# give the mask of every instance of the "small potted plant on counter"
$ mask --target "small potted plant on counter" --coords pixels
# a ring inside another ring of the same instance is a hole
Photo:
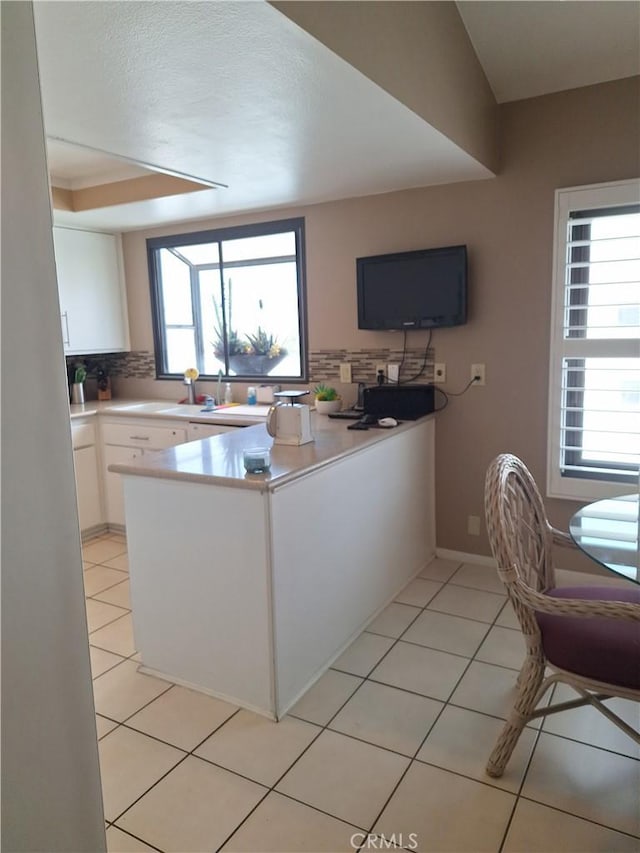
[[[342,403],[342,401],[335,388],[326,385],[321,383],[316,386],[314,390],[315,402],[315,408],[318,413],[327,415],[330,413],[340,411]]]
[[[71,388],[71,400],[72,404],[82,404],[85,402],[84,395],[84,383],[86,379],[87,373],[85,365],[79,362],[75,367],[73,377],[73,382]]]

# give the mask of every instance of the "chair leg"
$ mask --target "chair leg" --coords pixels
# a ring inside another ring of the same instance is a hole
[[[517,743],[520,735],[536,706],[539,699],[539,692],[544,676],[545,667],[541,659],[535,655],[528,655],[517,680],[518,694],[508,720],[501,733],[488,760],[486,771],[489,776],[496,777],[502,776],[505,768]]]

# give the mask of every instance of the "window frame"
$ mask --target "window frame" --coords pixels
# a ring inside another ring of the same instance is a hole
[[[306,283],[305,222],[303,217],[261,222],[181,233],[146,239],[155,359],[156,378],[164,380],[183,380],[183,373],[171,373],[165,370],[166,358],[166,327],[164,321],[161,288],[161,275],[156,260],[156,250],[161,249],[173,249],[203,243],[221,243],[225,240],[264,236],[294,231],[296,251],[298,330],[300,345],[300,375],[288,376],[271,376],[261,374],[223,375],[224,382],[283,382],[304,383],[308,381],[309,371],[308,333]],[[195,328],[195,343],[197,352],[201,334],[198,330],[199,300],[195,299],[194,270],[190,269],[192,317]],[[218,374],[201,374],[200,378],[205,381],[217,380]],[[219,269],[222,276],[223,263]]]
[[[555,191],[555,206],[549,377],[547,455],[547,497],[577,500],[595,500],[638,491],[638,478],[630,483],[603,477],[591,477],[587,475],[563,476],[561,468],[562,406],[562,373],[563,359],[585,359],[591,357],[636,357],[640,349],[640,340],[631,338],[564,338],[567,235],[571,212],[622,207],[640,203],[640,178],[560,189]]]

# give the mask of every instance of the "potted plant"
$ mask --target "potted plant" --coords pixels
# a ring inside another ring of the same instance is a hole
[[[71,402],[74,404],[80,404],[84,403],[84,383],[86,379],[87,373],[86,367],[83,363],[79,363],[75,366],[71,390]]]
[[[316,411],[320,414],[327,414],[341,410],[342,401],[335,388],[326,385],[321,383],[316,386],[314,390],[315,402]]]
[[[287,356],[287,349],[279,343],[277,337],[263,329],[260,324],[254,332],[240,336],[232,325],[232,282],[228,281],[227,302],[228,319],[226,340],[229,367],[238,375],[267,375]],[[216,318],[215,337],[213,348],[215,356],[222,362],[225,358],[225,338],[223,330],[223,324],[218,305],[214,299],[214,310]],[[262,299],[258,305],[262,309]]]

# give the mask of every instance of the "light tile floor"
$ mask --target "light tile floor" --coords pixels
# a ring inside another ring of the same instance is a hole
[[[483,768],[511,701],[524,646],[500,584],[489,569],[437,559],[390,604],[279,724],[205,695],[138,673],[130,612],[126,541],[109,534],[84,546],[85,576],[108,851],[247,851],[251,853],[374,850],[394,846],[423,851],[531,853],[640,851],[640,757],[633,743],[592,709],[579,709],[527,727],[502,779],[487,778]],[[614,703],[627,720],[638,725],[638,705],[622,701]]]

